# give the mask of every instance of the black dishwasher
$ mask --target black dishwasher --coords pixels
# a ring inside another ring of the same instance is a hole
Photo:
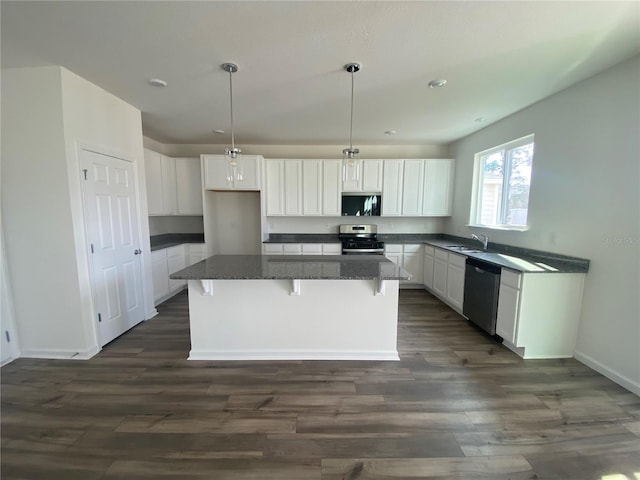
[[[468,257],[466,262],[464,292],[463,313],[468,319],[491,335],[495,335],[498,304],[498,297],[501,271],[500,267],[484,261]]]

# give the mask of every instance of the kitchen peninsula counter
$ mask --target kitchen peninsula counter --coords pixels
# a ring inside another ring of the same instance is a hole
[[[377,255],[344,256],[217,255],[170,275],[172,279],[188,279],[191,346],[189,360],[299,360],[303,359],[360,360],[398,360],[397,343],[398,280],[410,279],[410,274],[383,256]]]

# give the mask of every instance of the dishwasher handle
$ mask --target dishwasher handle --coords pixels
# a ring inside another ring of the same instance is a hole
[[[467,269],[473,267],[477,273],[490,273],[500,275],[501,273],[501,267],[491,263],[481,260],[475,258],[467,257],[466,262]]]

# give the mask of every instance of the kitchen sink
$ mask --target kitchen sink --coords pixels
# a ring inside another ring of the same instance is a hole
[[[467,246],[461,245],[450,245],[445,248],[447,248],[463,252],[472,253],[481,253],[485,251],[481,250],[480,250],[474,247]]]

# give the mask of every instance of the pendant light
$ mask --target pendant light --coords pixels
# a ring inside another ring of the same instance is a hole
[[[230,110],[231,136],[231,148],[227,147],[225,150],[225,154],[228,159],[228,173],[227,180],[231,183],[234,179],[240,181],[241,181],[243,176],[241,169],[238,168],[238,157],[241,153],[240,149],[235,147],[233,104],[233,82],[232,77],[238,70],[238,66],[233,63],[223,63],[220,68],[229,73]]]
[[[359,149],[353,147],[352,141],[353,125],[354,97],[354,73],[358,72],[361,68],[360,64],[356,63],[349,63],[344,66],[344,70],[345,70],[351,74],[351,108],[350,127],[349,148],[343,149],[343,160],[346,160],[349,166],[353,166],[354,161],[357,157],[359,153]]]

